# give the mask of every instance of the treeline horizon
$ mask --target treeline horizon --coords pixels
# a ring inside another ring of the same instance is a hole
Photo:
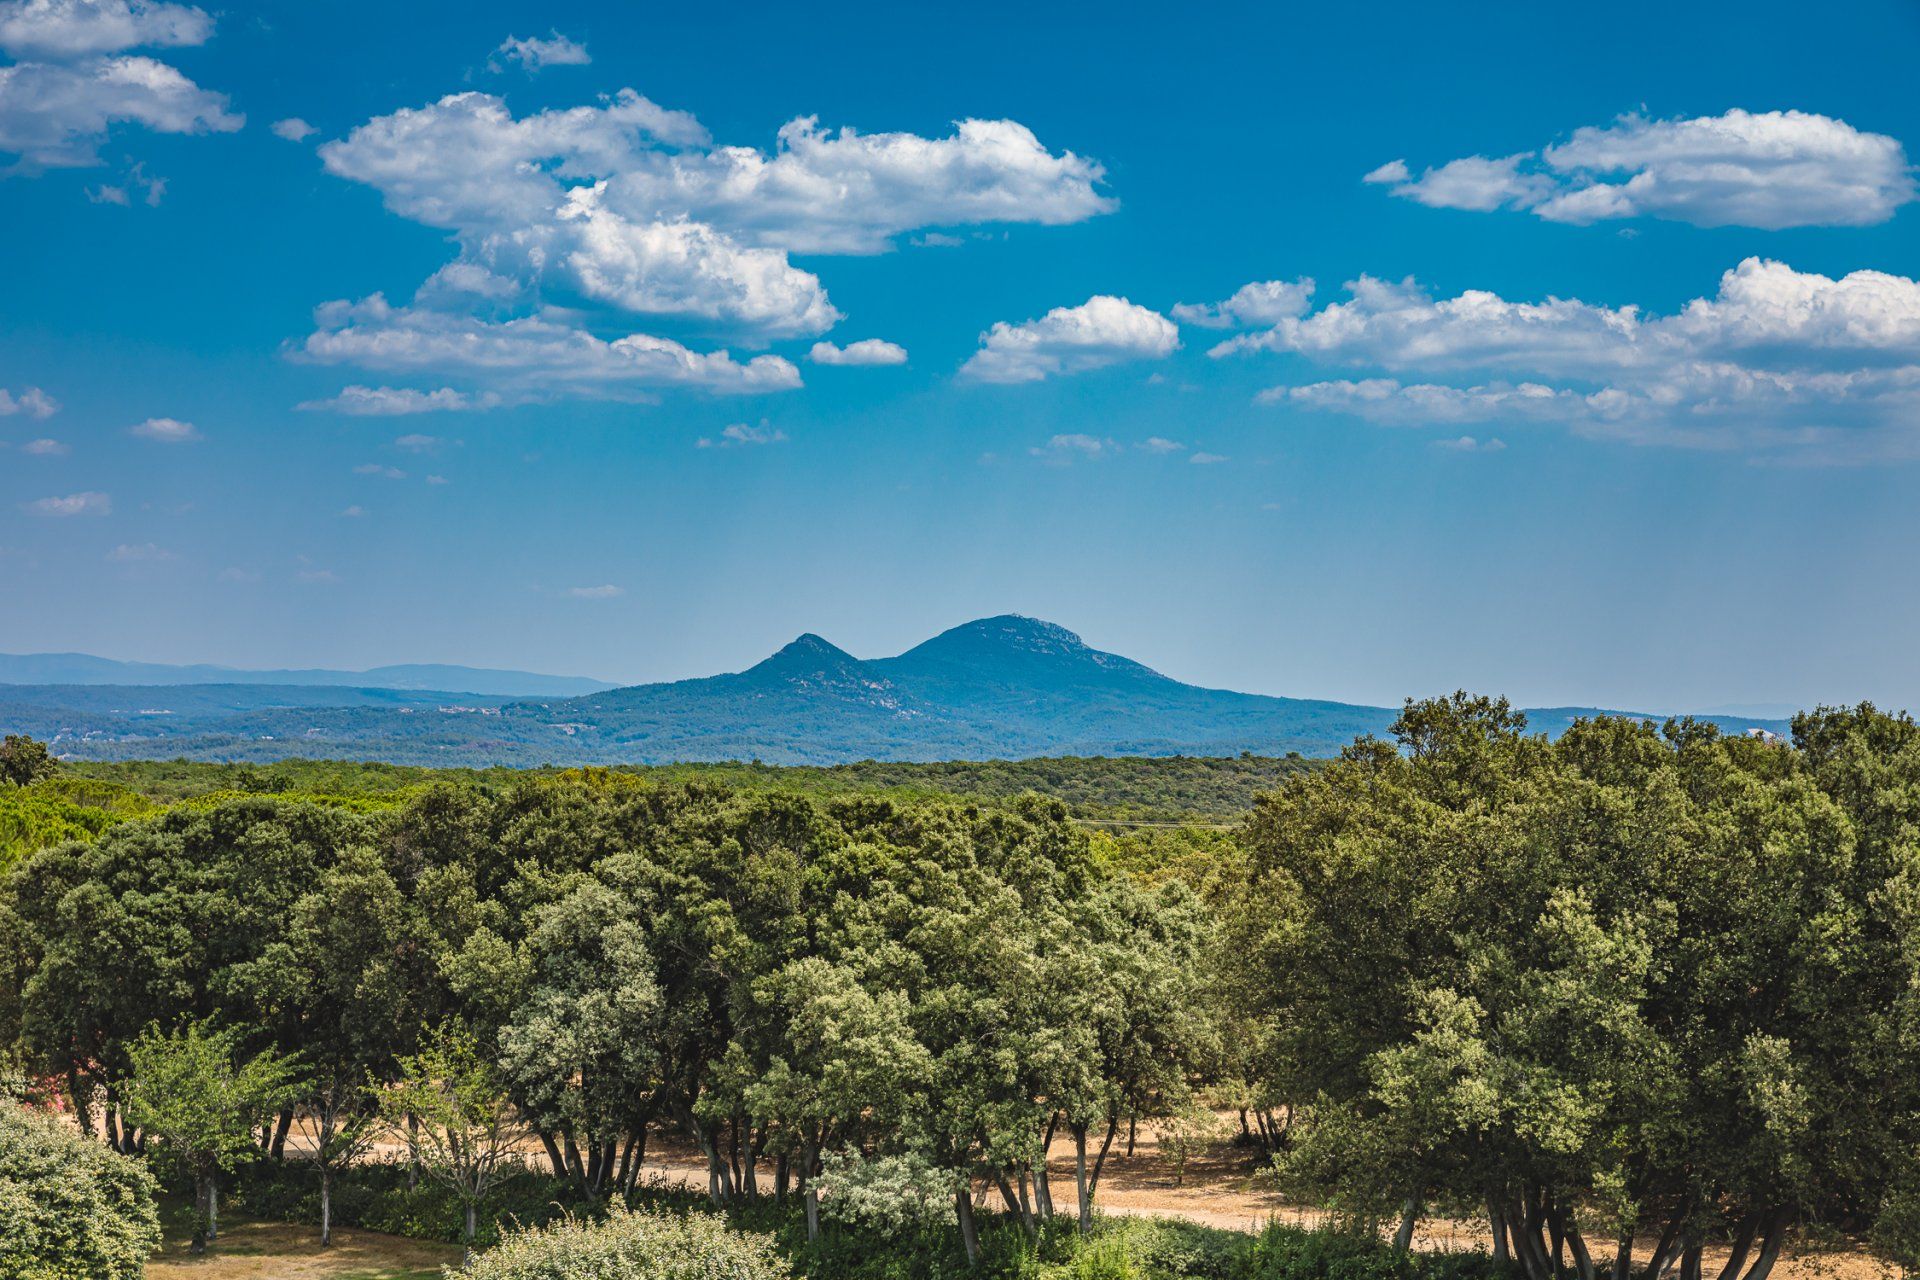
[[[1472,1215],[1486,1224],[1496,1259],[1533,1279],[1698,1280],[1708,1247],[1729,1248],[1719,1280],[1766,1280],[1792,1233],[1869,1237],[1889,1258],[1920,1261],[1920,727],[1867,706],[1797,716],[1791,743],[1728,737],[1698,722],[1583,721],[1548,741],[1503,701],[1463,695],[1407,705],[1389,739],[1357,741],[1335,761],[1282,769],[1235,830],[1088,831],[1062,801],[1032,794],[982,802],[848,790],[820,796],[605,770],[311,796],[214,789],[23,857],[0,886],[0,1043],[71,1096],[115,1148],[140,1149],[120,1102],[139,1087],[137,1045],[217,1029],[239,1054],[298,1062],[302,1092],[261,1137],[270,1151],[300,1113],[346,1129],[372,1123],[430,1062],[477,1077],[537,1139],[549,1172],[594,1202],[630,1193],[651,1131],[670,1127],[705,1152],[716,1203],[796,1194],[816,1231],[821,1202],[879,1187],[945,1211],[969,1258],[978,1254],[971,1188],[990,1187],[1008,1217],[1035,1233],[1055,1214],[1045,1151],[1056,1134],[1072,1140],[1083,1225],[1116,1134],[1127,1124],[1241,1110],[1287,1191],[1366,1225]]]

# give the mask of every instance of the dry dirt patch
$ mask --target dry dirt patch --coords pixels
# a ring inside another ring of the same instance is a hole
[[[238,1220],[222,1224],[219,1236],[202,1258],[188,1254],[188,1236],[178,1215],[169,1215],[164,1251],[148,1263],[147,1280],[440,1280],[443,1267],[460,1263],[459,1247],[337,1227],[330,1248],[321,1249],[317,1226]]]

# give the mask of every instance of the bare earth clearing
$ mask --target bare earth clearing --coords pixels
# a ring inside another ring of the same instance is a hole
[[[1109,1157],[1098,1195],[1100,1211],[1113,1215],[1175,1217],[1222,1229],[1256,1231],[1272,1220],[1314,1227],[1328,1220],[1324,1213],[1290,1204],[1259,1178],[1259,1162],[1246,1149],[1224,1142],[1210,1144],[1188,1160],[1183,1178],[1177,1179],[1172,1162],[1162,1158],[1157,1136],[1143,1128],[1131,1157],[1126,1155],[1122,1136]],[[251,1280],[283,1276],[336,1280],[410,1280],[439,1264],[458,1261],[458,1249],[359,1232],[336,1232],[337,1247],[323,1258],[313,1229],[260,1225],[243,1238],[264,1248],[252,1258],[229,1257],[243,1241],[241,1233],[223,1234],[218,1251],[229,1270],[185,1260],[183,1243],[149,1268],[149,1275],[170,1280]],[[1774,1271],[1779,1280],[1888,1280],[1894,1270],[1863,1251],[1846,1247],[1788,1251]],[[703,1191],[708,1183],[704,1158],[691,1145],[654,1136],[642,1175]],[[1416,1249],[1447,1250],[1488,1249],[1491,1243],[1483,1224],[1426,1220],[1415,1235]],[[1066,1214],[1076,1207],[1071,1142],[1061,1139],[1050,1152],[1049,1167],[1057,1209]],[[546,1164],[538,1142],[528,1141],[528,1159],[540,1168]],[[1707,1275],[1726,1259],[1710,1250],[1705,1258]],[[288,1141],[290,1152],[307,1148],[305,1136],[296,1132]],[[399,1158],[401,1147],[379,1148],[378,1158]],[[773,1185],[770,1165],[761,1174],[761,1186]],[[1646,1257],[1655,1242],[1646,1239],[1637,1250]],[[980,1203],[998,1205],[998,1194],[986,1194]],[[357,1251],[351,1259],[339,1257],[349,1245]],[[270,1255],[265,1245],[285,1250]]]

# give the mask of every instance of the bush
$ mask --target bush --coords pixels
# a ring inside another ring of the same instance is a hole
[[[80,1276],[105,1280],[137,1280],[160,1240],[154,1180],[142,1165],[87,1139],[53,1117],[0,1100],[0,1275],[13,1280],[59,1280]]]
[[[772,1237],[736,1231],[715,1215],[701,1214],[637,1213],[616,1206],[604,1222],[568,1218],[544,1227],[509,1232],[498,1246],[479,1257],[467,1274],[473,1280],[595,1280],[616,1275],[625,1280],[787,1280],[789,1265],[776,1254]]]

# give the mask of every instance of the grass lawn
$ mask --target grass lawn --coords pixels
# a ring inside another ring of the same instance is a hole
[[[155,1280],[440,1280],[443,1266],[457,1266],[462,1255],[459,1247],[336,1227],[333,1245],[323,1251],[318,1242],[318,1227],[223,1217],[219,1236],[201,1259],[189,1256],[190,1216],[185,1201],[167,1201],[161,1205],[165,1238],[163,1251],[148,1262],[146,1276]]]

